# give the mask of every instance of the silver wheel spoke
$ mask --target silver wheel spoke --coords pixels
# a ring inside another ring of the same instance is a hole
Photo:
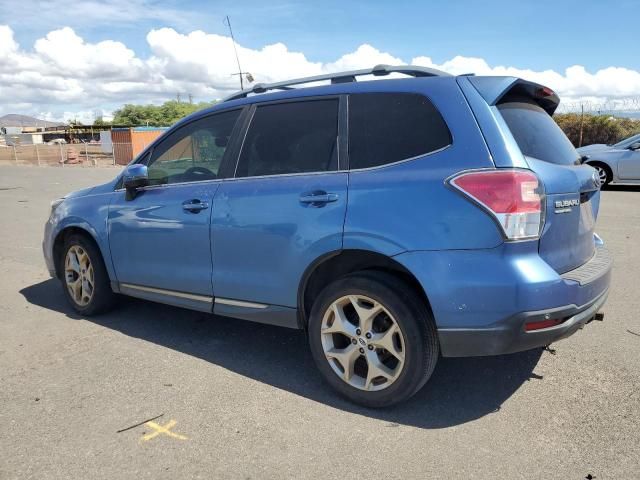
[[[350,345],[343,349],[332,349],[326,352],[327,358],[331,358],[337,360],[341,365],[344,371],[342,377],[345,381],[349,382],[353,378],[355,362],[361,354],[355,345]]]
[[[388,380],[393,380],[395,376],[394,371],[385,366],[380,360],[377,353],[374,351],[367,351],[366,357],[368,368],[367,375],[364,386],[366,391],[372,387],[372,381],[377,378],[382,377]]]
[[[373,301],[373,306],[364,305],[362,299],[357,296],[351,295],[349,299],[359,317],[359,326],[362,331],[370,331],[372,326],[373,321],[377,315],[383,311],[383,309],[381,305]]]
[[[400,361],[404,361],[404,352],[398,348],[394,340],[395,333],[399,333],[399,329],[395,323],[386,331],[381,333],[375,333],[370,340],[369,343],[376,347],[385,349]],[[404,346],[400,345],[401,349]]]
[[[322,329],[322,334],[339,333],[353,339],[356,335],[356,327],[348,321],[342,307],[339,304],[335,303],[331,306],[334,318],[333,323],[329,326]]]
[[[90,284],[86,278],[82,278],[82,295],[83,299],[86,298],[90,298],[92,292],[92,288]]]
[[[70,252],[68,256],[68,260],[67,263],[68,269],[69,269],[79,274],[80,272],[80,267],[79,260],[75,252]]]
[[[73,282],[69,283],[68,284],[69,289],[72,295],[72,296],[76,302],[80,302],[82,295],[82,290],[81,279],[79,278]]]

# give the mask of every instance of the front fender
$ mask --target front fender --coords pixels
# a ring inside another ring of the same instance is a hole
[[[96,243],[101,253],[109,276],[112,281],[116,280],[115,272],[112,262],[108,239],[107,224],[108,210],[111,199],[109,194],[101,194],[91,196],[67,198],[53,213],[45,228],[45,237],[43,248],[48,267],[55,264],[54,251],[55,242],[64,231],[74,227],[87,233]]]

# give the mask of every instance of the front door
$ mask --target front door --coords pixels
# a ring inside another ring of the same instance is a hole
[[[193,302],[202,304],[203,309],[211,310],[212,287],[211,282],[212,263],[211,252],[210,225],[213,198],[221,182],[217,176],[224,158],[227,145],[240,113],[236,110],[216,114],[188,123],[171,133],[155,147],[148,158],[140,160],[147,163],[151,185],[141,189],[134,200],[126,200],[124,191],[117,191],[111,204],[108,218],[110,250],[117,278],[122,292],[188,306]]]
[[[325,253],[340,250],[347,200],[347,172],[339,172],[338,120],[339,98],[324,98],[256,106],[241,150],[235,176],[223,182],[216,194],[212,219],[213,257],[213,284],[215,295],[215,312],[233,315],[269,323],[290,324],[286,319],[274,318],[289,309],[295,313],[298,285],[305,270],[313,260]]]
[[[621,180],[631,180],[636,181],[640,180],[640,149],[632,150],[628,148],[621,155],[619,158],[618,169],[618,175]]]

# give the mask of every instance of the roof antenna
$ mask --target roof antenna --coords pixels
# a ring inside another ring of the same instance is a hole
[[[243,83],[243,75],[247,74],[246,75],[247,81],[251,82],[253,81],[253,77],[250,73],[242,71],[237,51],[236,44],[234,37],[230,20],[227,14],[223,22],[229,29],[230,34],[232,41],[235,55],[238,67],[238,73],[232,74],[233,75],[238,75],[240,80],[240,84],[241,90],[244,90]]]

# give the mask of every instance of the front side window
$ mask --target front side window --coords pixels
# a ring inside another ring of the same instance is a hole
[[[240,110],[236,110],[217,114],[195,121],[177,130],[171,134],[154,149],[153,154],[148,164],[149,181],[151,185],[178,183],[194,181],[209,180],[217,178],[221,163],[235,125],[240,114]]]
[[[411,93],[364,93],[349,95],[349,165],[351,169],[365,168],[383,165],[415,157],[436,151],[450,145],[452,140],[448,127],[436,107],[423,95]]]
[[[236,171],[236,177],[244,177],[328,171],[336,170],[338,163],[337,138],[338,125],[338,99],[313,100],[258,106],[246,136]]]

